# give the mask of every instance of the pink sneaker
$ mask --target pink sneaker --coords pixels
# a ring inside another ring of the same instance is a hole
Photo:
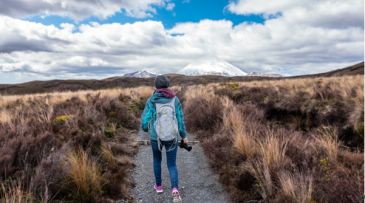
[[[181,203],[182,201],[180,194],[177,188],[173,188],[172,191],[173,203]]]
[[[161,184],[160,186],[154,185],[154,188],[157,193],[162,193],[163,192],[163,188]]]

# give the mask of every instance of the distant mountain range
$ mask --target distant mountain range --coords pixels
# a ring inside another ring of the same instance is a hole
[[[247,76],[248,74],[242,70],[235,66],[225,61],[206,61],[202,62],[197,62],[189,64],[179,71],[178,72],[179,74],[192,76],[207,75],[215,75],[232,77],[235,76]]]
[[[154,74],[146,71],[134,72],[134,74],[127,74],[122,77],[113,77],[100,80],[91,79],[87,80],[60,80],[38,81],[34,81],[18,84],[0,84],[0,94],[22,94],[41,93],[59,91],[93,90],[122,87],[152,86],[154,79],[151,74]],[[259,74],[259,76],[255,73],[247,73],[247,75],[241,76],[226,77],[227,73],[226,69],[222,72],[213,72],[215,74],[221,74],[226,76],[216,75],[209,75],[213,73],[210,71],[209,74],[202,76],[189,76],[178,74],[167,74],[171,81],[172,85],[182,85],[186,86],[199,84],[203,84],[225,82],[253,81],[256,80],[275,80],[295,78],[303,78],[322,77],[364,74],[364,62],[345,68],[319,74],[290,77],[273,77],[276,75],[271,75]],[[224,67],[231,67],[231,66],[223,63]],[[235,70],[234,68],[228,70]],[[143,77],[141,76],[150,76],[148,77]],[[193,65],[189,66],[193,68]],[[239,73],[238,71],[233,73]]]
[[[214,60],[212,61],[206,61],[194,62],[187,65],[176,73],[180,75],[191,76],[204,76],[208,75],[217,76],[233,77],[240,76],[247,76],[270,77],[281,77],[281,74],[261,73],[255,73],[257,72],[248,73],[244,71],[230,63],[223,61]],[[145,70],[137,71],[125,74],[124,77],[144,78],[148,78],[157,76],[158,74],[151,73]]]
[[[122,75],[125,77],[143,78],[157,77],[156,76],[158,75],[144,70],[141,71],[137,71],[129,73]]]

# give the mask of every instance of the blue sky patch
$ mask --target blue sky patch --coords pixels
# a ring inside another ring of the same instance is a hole
[[[179,23],[190,22],[198,22],[203,19],[218,20],[230,20],[234,26],[243,22],[248,23],[258,23],[263,24],[266,18],[262,15],[236,15],[227,10],[226,7],[230,2],[227,0],[217,0],[206,2],[208,1],[194,0],[187,1],[185,0],[182,1],[172,1],[176,5],[172,10],[168,10],[165,8],[155,6],[156,12],[152,17],[142,18],[135,18],[129,16],[122,10],[105,19],[101,19],[96,17],[91,17],[78,22],[68,17],[64,17],[52,15],[46,16],[40,15],[24,18],[27,20],[41,23],[47,25],[54,25],[58,27],[63,23],[69,23],[77,25],[82,24],[87,24],[91,22],[97,22],[101,24],[112,23],[132,23],[144,20],[161,21],[166,29],[170,29]]]

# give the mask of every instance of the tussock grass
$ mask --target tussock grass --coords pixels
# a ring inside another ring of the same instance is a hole
[[[6,106],[11,104],[17,101],[28,103],[35,100],[40,99],[44,99],[45,103],[50,105],[59,104],[73,97],[77,97],[83,101],[87,101],[87,95],[93,96],[100,95],[101,97],[116,98],[122,94],[123,95],[132,97],[134,99],[146,98],[151,95],[153,91],[153,87],[141,86],[143,87],[129,88],[116,88],[112,89],[90,90],[70,91],[47,93],[32,94],[18,95],[1,95],[0,100],[0,107]]]
[[[261,157],[263,161],[270,169],[276,167],[280,167],[285,166],[286,162],[288,161],[287,158],[286,153],[285,155],[287,148],[287,141],[284,140],[274,135],[272,131],[269,131],[270,134],[264,139],[261,141],[259,141],[259,149]]]
[[[257,152],[257,144],[252,136],[248,135],[243,131],[239,132],[236,132],[235,134],[234,141],[234,145],[233,145],[239,153],[240,153],[247,158],[250,158],[254,156]]]
[[[3,203],[29,203],[34,202],[34,199],[31,193],[32,192],[26,191],[22,188],[20,183],[17,181],[14,182],[6,185],[2,183],[1,186],[1,190],[0,195],[2,192],[2,194],[0,197],[0,202]]]
[[[219,175],[222,182],[230,193],[233,202],[244,202],[248,200],[262,202],[356,202],[363,193],[364,91],[363,76],[343,76],[341,77],[289,79],[262,81],[256,81],[173,87],[183,104],[186,124],[189,131],[197,135],[213,168]],[[136,150],[129,132],[138,128],[138,120],[146,100],[152,94],[154,87],[139,87],[137,88],[120,88],[90,91],[60,92],[28,95],[6,96],[0,98],[0,181],[20,175],[22,185],[4,185],[0,195],[0,199],[28,201],[28,197],[37,201],[81,201],[107,202],[121,199],[130,200],[129,188],[133,185],[128,175],[133,164],[132,158]],[[31,191],[24,190],[32,185]],[[46,193],[48,198],[43,198]]]
[[[225,110],[223,118],[224,126],[224,128],[231,131],[233,138],[233,145],[240,154],[247,158],[252,158],[258,151],[258,147],[256,139],[255,141],[255,136],[257,133],[257,129],[252,126],[248,128],[248,123],[245,122],[239,109],[232,107],[230,108]]]
[[[356,158],[361,156],[363,150],[364,116],[363,118],[364,99],[363,76],[345,76],[343,77],[292,79],[264,81],[258,81],[191,86],[185,94],[188,99],[185,106],[188,122],[191,130],[199,130],[199,137],[213,168],[220,174],[221,180],[228,189],[234,202],[243,202],[249,200],[269,202],[352,202],[363,193],[363,175],[359,166],[363,165],[364,160]],[[204,128],[210,123],[214,121],[215,128]],[[340,185],[346,185],[346,189],[341,189]],[[215,110],[219,106],[223,111]],[[209,113],[204,111],[199,109],[208,109]],[[202,125],[201,119],[205,119]]]
[[[301,173],[297,174],[293,174],[289,171],[284,171],[280,173],[279,178],[280,188],[284,196],[284,198],[289,198],[292,202],[301,203],[307,203],[312,201],[313,187],[313,179],[312,175],[309,175]]]
[[[11,117],[12,117],[9,112],[8,112],[4,110],[0,110],[0,123],[4,123],[2,124],[9,123],[11,121]]]
[[[318,130],[318,137],[316,137],[316,141],[320,148],[324,149],[325,152],[328,158],[332,161],[336,161],[340,150],[339,147],[340,147],[340,143],[337,137],[337,133],[335,129],[328,127],[324,127]]]
[[[117,161],[113,153],[110,148],[106,145],[102,145],[101,150],[101,158],[107,162],[109,164],[113,166],[116,166],[117,165]]]
[[[81,150],[80,151],[72,152],[67,156],[67,167],[69,167],[69,172],[68,176],[69,176],[71,182],[75,185],[76,189],[77,196],[78,196],[83,200],[93,200],[94,198],[102,193],[102,184],[103,178],[99,167],[96,162],[91,159],[90,158],[85,151]]]
[[[251,160],[246,163],[245,168],[248,171],[254,176],[257,181],[257,185],[256,186],[262,198],[262,199],[267,200],[271,198],[274,193],[274,188],[275,186],[272,179],[272,175],[268,166],[267,163],[261,160]]]
[[[113,90],[69,92],[1,97],[0,141],[0,182],[9,181],[9,179],[18,178],[23,188],[30,188],[29,193],[35,202],[44,201],[51,201],[103,202],[118,199],[130,199],[129,187],[133,184],[128,178],[133,162],[128,159],[136,153],[135,147],[132,143],[134,138],[130,136],[131,130],[138,130],[138,118],[142,112],[138,109],[129,109],[131,104],[145,102],[146,93],[136,94],[129,90],[120,90]],[[113,147],[117,145],[120,150],[112,153],[107,143],[113,143]],[[0,193],[0,199],[5,198],[4,194]],[[133,100],[132,96],[139,100]],[[141,86],[140,91],[144,90]]]

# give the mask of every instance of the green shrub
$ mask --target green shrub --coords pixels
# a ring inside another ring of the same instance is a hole
[[[104,131],[104,135],[109,138],[111,138],[115,136],[117,131],[117,128],[115,124],[110,124],[109,126],[105,127]]]
[[[70,118],[71,120],[73,116],[71,115],[61,115],[56,117],[55,117],[54,121],[53,119],[54,124],[63,124],[70,120]]]
[[[231,89],[234,90],[240,89],[238,88],[240,87],[238,83],[230,83],[226,85]]]
[[[364,123],[362,122],[358,122],[355,127],[356,132],[363,138],[364,136]]]

